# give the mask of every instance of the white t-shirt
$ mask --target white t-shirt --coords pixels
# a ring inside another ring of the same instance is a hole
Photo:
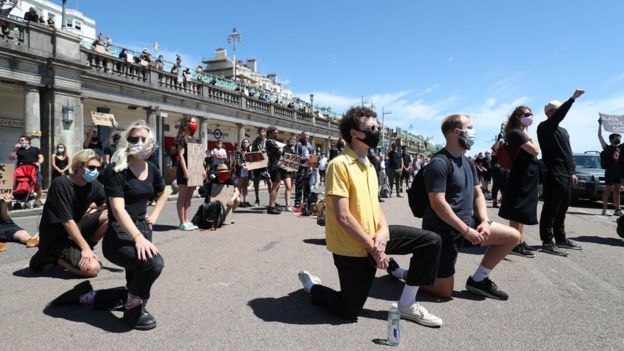
[[[324,156],[320,159],[319,164],[319,169],[324,171],[325,169],[326,171],[328,161],[327,157]]]

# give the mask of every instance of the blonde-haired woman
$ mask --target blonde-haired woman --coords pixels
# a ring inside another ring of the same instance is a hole
[[[132,328],[142,330],[152,329],[156,327],[156,320],[145,308],[151,293],[152,286],[161,273],[164,266],[164,261],[157,248],[152,242],[152,229],[166,203],[165,184],[158,169],[152,164],[146,161],[156,148],[154,136],[151,130],[144,121],[137,121],[128,127],[127,131],[122,136],[117,150],[112,157],[112,163],[104,171],[105,188],[109,206],[109,228],[103,240],[103,254],[111,262],[126,269],[126,287],[94,291],[89,281],[83,282],[51,302],[53,306],[69,304],[92,304],[94,309],[110,309],[123,307],[125,320]],[[147,214],[147,203],[157,196],[157,202],[152,214]]]
[[[177,137],[178,163],[176,173],[176,177],[179,193],[176,204],[180,224],[178,229],[183,230],[195,230],[199,228],[192,224],[189,219],[192,196],[195,190],[196,186],[188,186],[188,180],[190,176],[188,168],[188,144],[200,142],[193,136],[198,128],[197,120],[194,116],[189,118],[183,118],[180,123]]]

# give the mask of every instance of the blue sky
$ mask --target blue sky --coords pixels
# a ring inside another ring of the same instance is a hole
[[[439,125],[442,117],[455,112],[465,112],[473,117],[478,134],[474,152],[488,149],[501,124],[517,104],[526,104],[534,110],[538,121],[545,119],[542,110],[545,103],[552,99],[566,100],[577,87],[586,89],[586,94],[576,103],[563,124],[569,131],[574,151],[596,150],[599,146],[596,135],[598,112],[624,114],[624,30],[621,24],[624,1],[509,1],[499,0],[379,1],[359,0],[339,1],[253,1],[219,2],[194,0],[164,1],[85,1],[69,0],[69,7],[77,8],[97,21],[97,30],[111,36],[115,44],[139,48],[158,42],[162,51],[171,62],[176,52],[183,54],[183,65],[194,66],[221,46],[231,49],[226,40],[227,35],[235,25],[243,37],[236,54],[239,59],[256,58],[261,73],[278,73],[278,79],[307,101],[310,93],[315,93],[315,103],[330,106],[338,113],[360,102],[362,95],[373,101],[379,114],[382,106],[393,113],[386,116],[386,125],[404,128],[413,127],[412,132],[433,136],[438,143],[442,141]],[[531,127],[530,134],[535,134],[536,127]]]

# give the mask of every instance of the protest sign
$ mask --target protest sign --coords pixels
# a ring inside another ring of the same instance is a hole
[[[624,115],[611,115],[607,114],[599,113],[599,115],[602,120],[602,126],[605,131],[613,133],[624,133]]]
[[[310,155],[310,157],[307,163],[308,167],[310,167],[314,168],[318,167],[319,160],[319,156],[317,155]]]
[[[283,162],[281,168],[289,172],[297,172],[302,158],[301,156],[294,154],[288,153],[283,155]]]
[[[268,164],[268,160],[267,156],[265,152],[249,152],[244,155],[245,159],[246,169],[249,170],[254,170],[264,168],[266,168]]]
[[[115,123],[115,118],[113,114],[106,113],[94,112],[92,110],[91,115],[92,121],[94,125],[112,127]]]
[[[188,186],[201,186],[204,180],[203,175],[204,172],[203,163],[205,152],[201,144],[197,143],[188,143],[187,146],[186,151],[188,155],[188,159],[187,168],[190,176],[188,180]]]
[[[0,163],[0,194],[4,194],[7,193],[11,194],[13,190],[13,177],[15,168],[15,164],[4,163]]]

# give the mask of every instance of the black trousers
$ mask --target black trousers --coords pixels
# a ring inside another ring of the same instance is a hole
[[[372,257],[349,257],[333,254],[334,262],[338,271],[341,291],[336,291],[322,285],[314,285],[311,291],[312,302],[328,309],[340,317],[352,320],[356,319],[362,309],[367,298],[374,279],[377,268]],[[386,254],[412,254],[405,284],[412,286],[419,286],[432,285],[437,275],[437,270],[440,258],[441,246],[441,240],[440,236],[432,232],[412,227],[393,225],[390,228],[390,239],[386,246]]]
[[[295,207],[301,203],[305,203],[311,191],[310,186],[310,176],[311,172],[309,167],[299,167],[296,177],[295,190],[295,199],[294,203]]]
[[[545,176],[544,187],[543,205],[540,220],[540,237],[543,243],[551,242],[553,238],[557,241],[563,241],[566,239],[565,226],[565,217],[570,203],[572,192],[572,182],[571,177],[561,177]]]
[[[126,269],[126,285],[127,291],[134,295],[138,296],[145,300],[149,299],[152,286],[161,273],[164,267],[164,261],[161,255],[158,254],[150,259],[142,261],[138,259],[135,243],[129,235],[123,231],[118,223],[114,222],[109,227],[109,229],[104,238],[102,246],[104,256],[111,262]],[[144,220],[135,222],[137,227],[149,241],[152,241],[152,231]]]
[[[500,191],[504,198],[503,190],[504,190],[507,180],[509,174],[509,170],[498,167],[494,167],[492,170],[492,179],[493,183],[492,187],[492,191],[491,193],[493,201],[497,201],[498,193]]]

